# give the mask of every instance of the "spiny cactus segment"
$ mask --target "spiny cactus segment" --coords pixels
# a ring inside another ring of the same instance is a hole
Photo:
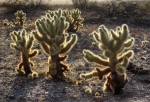
[[[18,74],[24,75],[28,77],[28,78],[32,78],[32,79],[39,76],[38,75],[37,73],[32,71],[31,67],[33,66],[33,62],[29,60],[31,59],[29,58],[31,58],[38,54],[38,50],[31,50],[32,47],[34,43],[34,39],[32,35],[31,34],[27,34],[25,30],[21,30],[23,31],[14,31],[10,33],[11,38],[13,42],[10,45],[11,48],[21,52],[21,61],[18,65],[18,67],[16,71],[18,72]]]
[[[43,17],[42,18],[37,20],[36,23],[36,28],[37,30],[33,32],[33,34],[35,38],[40,44],[43,50],[49,57],[48,61],[49,65],[49,69],[48,74],[50,74],[53,79],[62,79],[65,77],[65,73],[64,72],[69,70],[71,69],[67,66],[69,65],[64,64],[65,59],[67,58],[67,54],[73,47],[77,41],[77,36],[74,34],[72,34],[70,39],[71,40],[67,41],[68,33],[66,32],[69,26],[69,24],[70,23],[66,22],[65,17],[62,16],[62,10],[58,10],[54,15],[52,11],[52,14],[48,13]]]
[[[91,78],[97,76],[101,81],[105,76],[106,80],[106,81],[103,88],[105,92],[109,91],[113,91],[114,94],[118,94],[122,93],[123,90],[122,90],[124,86],[127,81],[126,73],[126,69],[130,60],[133,56],[133,54],[134,54],[132,50],[128,50],[126,49],[132,46],[134,42],[134,38],[129,35],[129,30],[127,25],[123,23],[122,27],[117,27],[115,32],[114,30],[108,31],[108,29],[103,25],[100,26],[98,32],[93,32],[93,36],[95,41],[99,44],[99,47],[102,51],[103,49],[103,55],[104,55],[106,59],[103,58],[94,54],[94,53],[89,50],[85,50],[83,51],[85,59],[86,59],[90,62],[93,62],[107,67],[102,68],[98,68],[90,73],[85,74],[81,74],[81,77],[85,79]]]

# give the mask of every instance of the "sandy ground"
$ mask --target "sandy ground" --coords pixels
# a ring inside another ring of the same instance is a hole
[[[6,14],[2,11],[0,14],[0,102],[150,102],[150,74],[146,74],[142,75],[138,74],[134,74],[130,72],[127,72],[129,80],[124,89],[124,94],[115,96],[111,94],[104,94],[102,91],[102,85],[104,81],[100,81],[97,79],[91,79],[83,82],[83,84],[79,85],[68,82],[63,82],[48,80],[45,75],[40,75],[38,79],[32,80],[28,80],[23,77],[16,76],[15,69],[17,65],[20,60],[20,53],[16,52],[11,49],[9,45],[11,41],[10,38],[9,33],[15,29],[2,26],[2,20],[5,18],[12,19],[13,14]],[[88,49],[92,50],[96,54],[102,55],[101,51],[99,50],[97,45],[90,34],[93,30],[97,30],[99,25],[104,24],[109,28],[114,28],[119,25],[119,26],[123,23],[127,23],[129,26],[130,32],[133,37],[135,37],[135,43],[133,47],[135,54],[134,58],[132,59],[132,63],[134,63],[137,67],[142,68],[146,70],[150,70],[150,44],[148,44],[147,48],[143,49],[140,47],[140,43],[143,38],[143,34],[148,35],[148,40],[150,41],[150,26],[141,26],[135,25],[130,22],[125,22],[106,20],[106,23],[99,20],[95,20],[96,15],[91,12],[89,13],[83,12],[82,15],[85,19],[83,28],[79,29],[81,30],[77,32],[78,37],[78,41],[74,48],[70,51],[68,60],[66,61],[72,69],[72,72],[68,73],[68,77],[70,77],[73,81],[77,79],[80,73],[86,72],[90,72],[94,66],[98,66],[88,62],[84,60],[82,53],[83,49]],[[39,55],[32,59],[36,65],[32,68],[41,73],[46,71],[48,66],[47,65],[47,57],[42,51],[37,44],[33,47],[39,48],[40,52]],[[34,28],[34,21],[40,16],[44,15],[44,11],[35,11],[26,13],[28,16],[26,24],[32,23],[33,25],[27,30],[30,31]],[[89,88],[91,91],[91,93],[85,93],[85,88]],[[99,97],[94,96],[98,91]],[[143,55],[146,59],[140,59]],[[93,20],[89,20],[92,16]]]

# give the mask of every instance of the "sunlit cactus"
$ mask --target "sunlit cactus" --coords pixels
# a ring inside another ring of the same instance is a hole
[[[69,22],[69,26],[67,30],[69,32],[74,32],[78,31],[78,29],[84,25],[82,23],[84,19],[81,17],[81,11],[79,9],[75,9],[71,10],[65,9],[67,10],[61,10],[62,13],[62,17],[63,15],[65,17],[67,22]],[[48,13],[52,16],[56,15],[54,14],[58,15],[60,13],[58,13],[60,10],[61,9],[54,11],[50,11],[49,9]]]
[[[142,42],[141,40],[141,46],[142,48],[146,48],[149,42],[148,40],[148,36],[144,34],[144,38]]]
[[[70,70],[70,69],[63,61],[67,58],[67,54],[72,48],[75,44],[77,40],[77,36],[74,34],[72,34],[70,39],[71,40],[67,41],[68,34],[66,31],[68,28],[69,24],[62,15],[62,10],[58,10],[54,15],[47,14],[46,16],[42,18],[37,20],[36,23],[36,28],[37,30],[33,32],[35,38],[40,44],[43,49],[43,50],[49,57],[48,59],[49,69],[47,73],[51,75],[52,79],[64,79],[65,77],[65,72]]]
[[[31,59],[29,58],[31,58],[38,54],[38,50],[34,50],[30,49],[32,48],[34,43],[34,39],[32,35],[31,34],[27,34],[25,30],[21,30],[23,31],[14,31],[10,33],[12,41],[13,41],[10,45],[11,48],[21,52],[21,61],[18,65],[18,68],[15,70],[19,73],[17,74],[23,75],[27,77],[32,79],[38,77],[38,74],[37,73],[32,71],[31,66],[33,66],[33,62],[29,60]]]
[[[121,26],[123,27],[117,27],[115,32],[114,30],[108,31],[108,30],[104,25],[100,26],[98,32],[93,32],[93,36],[95,41],[99,44],[99,47],[103,52],[104,57],[103,58],[99,56],[88,50],[85,50],[83,51],[85,59],[86,59],[90,62],[93,62],[107,67],[101,68],[97,68],[91,72],[86,74],[81,74],[81,78],[88,79],[94,77],[99,77],[100,81],[101,80],[105,77],[106,80],[103,88],[105,92],[110,91],[111,91],[115,94],[119,94],[123,92],[123,90],[122,90],[127,81],[126,73],[126,69],[130,60],[133,56],[134,52],[131,50],[126,49],[129,48],[133,45],[134,41],[134,38],[130,36],[128,28],[129,27],[125,24]]]
[[[4,19],[3,21],[3,25],[6,26],[8,26],[10,24],[8,20],[9,19]]]
[[[84,25],[82,23],[84,19],[81,17],[81,11],[78,9],[74,9],[72,10],[64,10],[63,15],[65,18],[66,16],[66,19],[69,23],[70,24],[68,30],[66,31],[70,32],[74,32],[78,31],[78,29]]]
[[[22,10],[18,10],[15,14],[16,18],[16,22],[20,24],[22,27],[26,19],[26,12],[25,14]]]
[[[6,26],[10,27],[8,28],[14,27],[13,22],[8,20],[9,19],[4,19],[3,21],[3,25]]]

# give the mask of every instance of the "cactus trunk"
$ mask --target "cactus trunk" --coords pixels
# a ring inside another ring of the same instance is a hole
[[[23,23],[23,19],[20,19],[20,24],[22,27]]]
[[[108,76],[107,80],[108,80],[106,85],[105,88],[108,89],[104,91],[113,91],[114,94],[121,94],[123,91],[123,89],[127,81],[127,77],[126,79],[125,75],[120,75],[116,73],[116,66],[118,62],[117,57],[116,55],[114,56],[113,57],[109,59],[109,66],[111,70],[111,74]]]
[[[104,89],[105,92],[109,91],[113,91],[114,94],[121,94],[123,91],[123,89],[127,81],[127,79],[125,75],[119,75],[115,72],[113,73],[111,73],[107,78],[107,82]]]
[[[49,69],[48,74],[49,72],[53,80],[54,79],[63,79],[65,75],[64,76],[64,71],[65,71],[62,66],[62,62],[61,64],[59,55],[54,55],[50,57],[49,58]]]
[[[109,66],[111,70],[111,72],[115,72],[116,70],[115,71],[116,67],[116,66],[118,62],[117,61],[117,57],[115,56],[111,58],[109,58]]]
[[[32,73],[32,71],[30,65],[30,63],[28,57],[25,53],[22,53],[22,54],[21,58],[22,56],[23,65],[25,73],[25,76],[29,76],[27,75]]]

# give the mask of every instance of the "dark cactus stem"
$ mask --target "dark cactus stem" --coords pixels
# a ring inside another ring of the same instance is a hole
[[[23,65],[25,73],[25,76],[29,76],[27,75],[33,72],[32,71],[30,65],[29,59],[27,55],[24,53],[22,53],[22,57]]]
[[[70,32],[77,32],[78,28],[79,30],[79,25],[78,23],[77,25],[75,20],[72,24],[71,23],[67,31]]]
[[[20,25],[23,25],[23,20],[24,19],[20,18]]]
[[[127,79],[125,75],[119,75],[115,72],[113,73],[112,73],[108,76],[107,81],[108,79],[106,86],[108,89],[112,88],[110,89],[114,92],[113,93],[117,95],[118,94],[119,94],[123,93],[123,89],[126,83],[127,83]]]
[[[58,80],[59,79],[63,79],[65,77],[64,72],[65,71],[68,69],[66,65],[61,63],[62,60],[61,59],[59,56],[60,55],[55,55],[50,57],[52,58],[50,62],[49,60],[49,73],[51,74],[52,78]],[[54,66],[53,66],[54,63],[56,65]],[[53,63],[53,64],[52,64],[52,63]]]

